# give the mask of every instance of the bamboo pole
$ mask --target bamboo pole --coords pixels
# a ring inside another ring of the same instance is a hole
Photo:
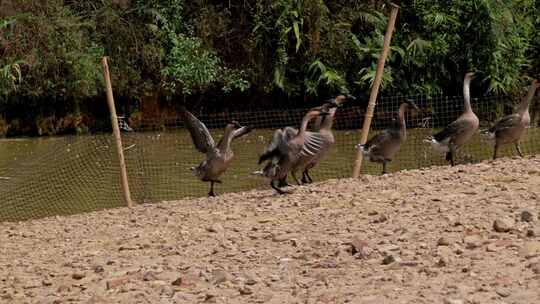
[[[121,138],[120,131],[118,124],[118,120],[115,107],[113,94],[108,65],[107,61],[107,57],[102,57],[102,64],[104,69],[103,73],[106,84],[106,88],[107,100],[110,112],[112,128],[115,139],[117,153],[120,167],[121,183],[123,194],[124,201],[129,208],[133,207],[133,200],[132,202],[129,186],[125,161],[123,151]]]
[[[392,8],[384,39],[383,49],[379,57],[377,67],[376,74],[371,91],[369,102],[363,124],[361,135],[360,144],[366,144],[367,140],[377,98],[384,70],[385,61],[390,49],[390,44],[395,25],[396,18],[400,7],[395,4],[391,3]],[[359,177],[362,165],[363,157],[361,150],[358,150],[353,173],[353,178],[357,178]]]

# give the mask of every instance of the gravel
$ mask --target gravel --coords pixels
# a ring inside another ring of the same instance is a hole
[[[291,195],[277,195],[271,190],[227,194],[213,198],[200,198],[140,205],[132,209],[122,208],[66,217],[57,217],[18,223],[0,223],[0,296],[1,303],[218,303],[540,303],[540,236],[529,231],[538,231],[538,220],[523,214],[523,209],[535,216],[540,210],[540,170],[540,157],[522,159],[503,159],[475,164],[406,171],[384,176],[363,176],[360,180],[344,179],[291,188]]]

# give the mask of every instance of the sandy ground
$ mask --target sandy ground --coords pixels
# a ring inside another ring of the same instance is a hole
[[[58,217],[21,223],[1,223],[0,229],[0,303],[367,303],[540,303],[540,156],[526,159],[507,159],[473,165],[406,171],[386,176],[367,176],[359,180],[333,180],[309,186],[292,188],[293,195],[279,196],[270,191],[235,193],[211,199],[202,198],[110,210],[62,218]]]

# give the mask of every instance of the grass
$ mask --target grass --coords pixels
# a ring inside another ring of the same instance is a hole
[[[0,220],[21,220],[53,215],[73,214],[122,205],[116,156],[111,136],[107,135],[91,136],[73,136],[49,138],[35,138],[0,141],[0,176],[10,179],[0,179]],[[198,180],[193,176],[189,168],[198,164],[205,157],[194,149],[188,134],[183,129],[163,132],[146,132],[127,134],[124,138],[125,153],[132,195],[137,202],[152,202],[207,195],[209,185]],[[216,193],[222,193],[269,188],[267,180],[249,173],[258,169],[257,158],[272,135],[273,129],[257,130],[232,144],[236,155],[232,168],[222,177],[223,183],[216,185]],[[359,139],[358,131],[336,131],[336,142],[325,161],[312,171],[314,181],[351,176],[356,155],[355,145]],[[395,159],[389,166],[389,171],[394,171],[446,164],[444,156],[433,152],[423,139],[432,133],[432,129],[414,129],[408,131],[408,139]],[[475,162],[492,157],[492,148],[477,136],[459,151],[459,163]],[[529,130],[522,144],[524,153],[531,154],[540,152],[540,131],[536,128]],[[365,162],[363,168],[363,174],[380,174],[381,165]],[[506,147],[499,152],[501,157],[515,154],[513,147]]]

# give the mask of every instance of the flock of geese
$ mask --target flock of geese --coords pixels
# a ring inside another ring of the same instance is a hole
[[[259,158],[259,164],[264,164],[263,169],[251,173],[269,178],[271,187],[281,194],[289,193],[281,189],[286,186],[289,173],[298,185],[313,182],[308,172],[322,161],[335,141],[332,131],[334,117],[338,107],[348,100],[355,100],[351,95],[340,95],[317,107],[311,108],[304,116],[298,129],[291,127],[276,130],[272,138]],[[202,153],[206,154],[206,158],[198,166],[190,168],[201,181],[210,182],[209,196],[215,196],[214,183],[221,183],[220,177],[230,166],[234,156],[231,146],[232,141],[249,133],[253,129],[233,121],[227,124],[223,135],[217,145],[204,124],[183,107],[181,114],[196,149]],[[437,152],[446,153],[446,160],[455,165],[454,157],[458,148],[469,141],[479,128],[479,119],[471,108],[470,85],[474,73],[466,73],[463,84],[464,110],[462,114],[445,128],[426,140]],[[400,121],[372,137],[365,144],[357,146],[367,160],[382,164],[382,174],[387,173],[387,165],[399,151],[401,146],[406,139],[406,112],[419,109],[411,100],[404,100],[400,106],[398,114]],[[519,142],[525,130],[530,125],[529,105],[540,83],[534,80],[526,96],[519,105],[517,112],[502,118],[491,128],[482,132],[483,136],[494,145],[493,160],[497,157],[498,150],[503,145],[514,144],[519,155],[523,156]],[[312,131],[307,130],[308,124],[315,118]],[[297,172],[302,172],[302,180],[297,177]]]

